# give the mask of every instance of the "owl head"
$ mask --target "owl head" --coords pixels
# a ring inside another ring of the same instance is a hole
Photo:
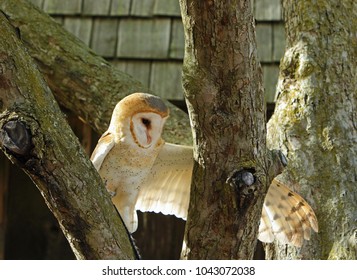
[[[125,139],[132,140],[137,145],[142,148],[149,148],[155,146],[161,139],[161,135],[164,124],[169,114],[169,110],[163,101],[159,97],[145,93],[134,93],[122,99],[116,106],[113,112],[111,122],[108,130],[112,132],[120,139]]]

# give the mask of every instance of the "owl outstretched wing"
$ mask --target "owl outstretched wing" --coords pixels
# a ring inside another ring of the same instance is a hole
[[[274,179],[269,189],[264,202],[259,230],[258,239],[264,242],[272,242],[275,238],[283,243],[293,245],[297,247],[301,247],[304,240],[309,240],[311,235],[311,229],[318,233],[318,223],[314,212],[308,203],[299,195],[280,182],[276,179]]]
[[[136,209],[144,212],[147,211],[160,212],[166,215],[174,215],[180,218],[186,219],[189,204],[191,180],[193,165],[193,149],[190,147],[165,143],[158,155],[147,179],[140,188],[140,190],[136,205]]]
[[[192,147],[188,147],[170,144],[166,143],[160,152],[147,180],[141,188],[138,197],[136,205],[136,209],[142,211],[152,211],[157,213],[170,214],[174,215],[180,218],[186,219],[189,204],[190,186],[193,164],[193,154]],[[311,229],[318,232],[318,223],[314,212],[307,202],[299,195],[291,190],[285,185],[274,179],[270,187],[264,202],[260,224],[258,239],[263,242],[271,242],[276,239],[285,244],[291,244],[298,247],[302,246],[304,239],[309,240],[311,235]]]
[[[98,172],[105,158],[109,152],[114,146],[114,138],[113,134],[108,131],[107,130],[100,138],[92,154],[90,159]]]

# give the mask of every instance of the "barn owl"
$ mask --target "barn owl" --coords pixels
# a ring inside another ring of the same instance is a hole
[[[160,137],[166,120],[169,114],[169,110],[161,99],[153,95],[142,93],[134,93],[121,100],[114,109],[108,130],[101,137],[91,157],[93,164],[99,173],[112,197],[112,201],[118,210],[129,232],[136,232],[138,225],[137,210],[159,212],[167,215],[171,214],[186,220],[189,205],[191,178],[193,167],[193,151],[192,147],[167,143]],[[310,238],[311,228],[317,232],[318,228],[314,212],[303,198],[275,179],[270,187],[264,203],[260,224],[258,239],[264,242],[272,242],[275,238],[284,243],[301,246],[304,240]]]

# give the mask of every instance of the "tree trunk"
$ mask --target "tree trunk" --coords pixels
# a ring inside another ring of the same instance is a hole
[[[270,147],[282,149],[287,155],[289,159],[288,167],[283,175],[283,180],[296,183],[297,189],[308,201],[316,212],[319,223],[319,234],[313,234],[312,241],[306,242],[302,250],[278,245],[270,246],[267,251],[269,258],[288,259],[356,259],[357,255],[357,132],[357,78],[356,74],[357,40],[357,10],[356,1],[350,0],[343,1],[337,0],[312,1],[284,0],[283,4],[287,38],[287,49],[281,62],[277,96],[276,110],[268,126],[268,142]]]
[[[75,113],[83,120],[90,124],[95,130],[101,134],[107,129],[113,108],[120,99],[129,94],[136,92],[150,92],[141,83],[135,80],[130,76],[118,70],[96,54],[77,38],[65,30],[45,13],[36,8],[26,0],[0,0],[0,8],[6,15],[19,34],[29,53],[34,59],[52,91],[57,101],[64,107]],[[165,126],[164,139],[169,142],[192,145],[192,141],[187,114],[167,102],[171,115]]]
[[[15,31],[3,14],[0,13],[0,81],[0,147],[11,160],[22,168],[32,179],[36,184],[50,209],[56,217],[77,258],[82,259],[135,259],[135,253],[129,240],[127,232],[115,210],[107,193],[101,179],[86,155],[63,117],[51,92],[41,76],[31,58],[16,35]]]
[[[257,57],[253,16],[250,1],[210,1],[180,0],[185,34],[185,56],[183,70],[183,85],[193,130],[195,162],[191,190],[191,199],[186,227],[185,238],[186,247],[183,251],[184,258],[193,259],[252,259],[257,239],[257,233],[264,197],[273,175],[267,176],[269,165],[267,160],[265,118],[265,110],[261,71]],[[254,182],[249,180],[254,176]]]

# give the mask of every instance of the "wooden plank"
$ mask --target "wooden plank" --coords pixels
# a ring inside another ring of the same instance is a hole
[[[64,25],[65,29],[72,33],[73,34],[78,38],[84,42],[87,46],[89,46],[91,37],[92,25],[93,25],[92,20],[92,18],[74,17],[65,17],[63,26]]]
[[[153,14],[153,9],[155,2],[155,0],[132,0],[131,13],[131,15],[138,16],[145,16],[145,17],[154,15]]]
[[[83,0],[83,9],[82,13],[85,15],[108,15],[110,10],[111,0],[99,0],[101,1],[95,0]]]
[[[112,0],[111,4],[110,15],[117,16],[121,16],[128,15],[130,14],[130,10],[131,0]]]
[[[138,210],[139,228],[133,235],[141,255],[144,260],[179,260],[182,247],[182,243],[185,226],[185,221],[172,215],[164,215],[160,213],[158,214],[151,212],[147,212],[143,213]],[[150,237],[150,242],[147,242],[149,235]]]
[[[5,258],[5,238],[7,219],[7,196],[8,189],[9,167],[9,162],[8,160],[2,152],[0,152],[0,260]]]
[[[261,62],[271,62],[272,60],[273,43],[272,40],[273,39],[272,26],[271,24],[266,24],[258,23],[256,27],[257,44],[258,54],[259,58]]]
[[[64,20],[64,16],[52,15],[51,18],[58,23],[58,24],[63,25]]]
[[[151,61],[133,60],[134,61],[128,60],[119,60],[121,61],[116,61],[112,62],[114,66],[115,66],[120,70],[130,75],[142,83],[145,87],[149,88],[150,73],[151,67]]]
[[[168,57],[169,50],[170,36],[171,23],[170,19],[158,18],[153,19],[121,19],[119,26],[119,36],[117,54],[118,57],[125,58],[162,59]]]
[[[44,5],[44,11],[50,14],[58,14],[73,15],[80,14],[81,12],[82,0],[45,0]]]
[[[118,20],[114,18],[95,18],[93,24],[93,33],[91,43],[91,48],[99,55],[105,57],[115,57],[115,51],[117,39],[117,32]]]
[[[152,67],[150,81],[150,89],[154,91],[158,95],[166,99],[177,100],[183,100],[183,95],[182,84],[181,80],[182,78],[182,62],[168,61],[163,62],[157,61],[152,63]]]
[[[41,9],[42,9],[44,1],[45,0],[27,0],[30,2],[34,5]]]
[[[270,103],[274,103],[275,101],[276,87],[278,81],[279,71],[279,66],[277,65],[273,64],[271,65],[262,65],[263,75],[263,85],[265,89],[265,96],[266,102]]]
[[[155,3],[153,9],[153,13],[154,15],[167,16],[175,16],[180,17],[181,15],[180,7],[179,2],[178,0],[155,0]]]
[[[179,59],[183,59],[184,55],[184,33],[182,21],[181,19],[173,19],[172,21],[171,38],[169,56],[171,58]]]
[[[69,112],[65,112],[67,117],[68,122],[75,134],[78,138],[84,150],[88,156],[90,156],[93,150],[92,135],[94,133],[90,126],[86,123],[83,122],[77,115],[72,112],[67,111]],[[62,109],[63,112],[66,109]]]
[[[279,62],[282,57],[283,57],[285,50],[285,30],[284,25],[283,23],[279,23],[277,24],[273,24],[273,61],[278,62]]]
[[[282,12],[280,0],[255,0],[254,9],[254,13],[255,19],[259,20],[268,21],[273,21],[277,20],[278,21],[282,20]]]

